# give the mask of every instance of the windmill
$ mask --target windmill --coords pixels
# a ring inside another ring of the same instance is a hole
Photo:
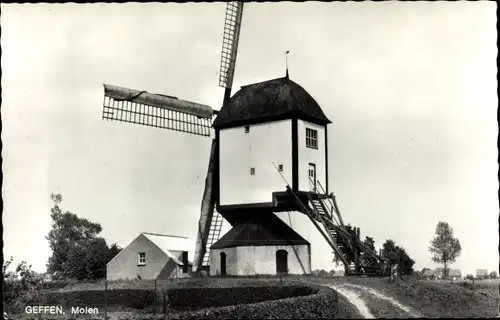
[[[209,162],[201,206],[193,268],[193,273],[209,265],[211,274],[275,273],[266,256],[276,253],[276,272],[310,273],[310,244],[278,218],[274,212],[297,211],[306,215],[321,234],[343,263],[347,273],[358,273],[364,269],[359,260],[361,252],[381,258],[359,240],[359,229],[349,230],[344,224],[333,194],[328,194],[327,143],[326,125],[330,122],[310,95],[301,87],[289,79],[288,70],[285,77],[243,87],[231,98],[243,9],[243,2],[229,2],[226,9],[219,79],[219,86],[225,88],[221,111],[217,111],[206,105],[180,99],[176,97],[108,85],[104,85],[103,119],[125,122],[187,133],[210,138],[214,127],[216,136],[212,140]],[[291,138],[290,148],[271,159],[270,154],[279,149],[282,142],[281,138],[270,138],[274,132]],[[229,164],[234,164],[239,172],[248,174],[239,182],[227,168]],[[225,235],[219,239],[224,218],[234,227]],[[240,265],[230,266],[228,271],[226,258],[241,255],[237,260]],[[303,162],[311,148],[316,150],[308,164]],[[298,127],[305,130],[306,136],[299,138]],[[309,149],[302,151],[299,143],[304,141]],[[324,134],[324,148],[317,143]],[[229,149],[239,145],[243,148],[239,152]],[[266,158],[265,163],[254,165],[260,158]],[[288,263],[288,251],[295,254]],[[239,195],[233,192],[238,189],[243,190]],[[299,175],[299,170],[309,173]],[[263,187],[267,191],[258,193]],[[251,126],[254,135],[249,134]],[[315,176],[319,172],[323,178]],[[325,190],[320,180],[325,183]]]

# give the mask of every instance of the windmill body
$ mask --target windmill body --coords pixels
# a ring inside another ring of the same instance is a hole
[[[310,244],[276,216],[274,212],[291,211],[301,211],[299,205],[286,189],[287,183],[291,186],[293,191],[307,203],[307,195],[318,192],[311,180],[327,185],[327,126],[330,122],[314,99],[300,85],[285,77],[244,86],[222,108],[213,124],[218,151],[217,156],[218,188],[217,211],[234,227],[211,247],[210,274],[232,274],[237,275],[260,274],[274,274],[281,271],[281,265],[286,264],[288,273],[310,273]],[[279,262],[285,258],[279,258],[280,254],[289,258],[284,262]]]

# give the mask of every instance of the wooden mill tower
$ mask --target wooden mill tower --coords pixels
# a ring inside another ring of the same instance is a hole
[[[247,274],[275,273],[279,270],[286,270],[291,273],[310,273],[310,244],[273,213],[282,211],[302,211],[300,204],[286,188],[286,181],[290,184],[292,190],[304,203],[308,203],[308,196],[319,191],[319,184],[328,186],[328,178],[327,125],[331,122],[325,115],[316,101],[299,85],[287,76],[242,87],[220,111],[213,124],[217,143],[216,151],[217,175],[217,211],[234,227],[212,246],[210,273]],[[279,252],[288,257],[281,263]],[[231,258],[236,262],[225,268]]]

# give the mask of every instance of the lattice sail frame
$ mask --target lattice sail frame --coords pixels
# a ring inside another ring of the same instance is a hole
[[[105,93],[104,97],[102,119],[124,122],[188,133],[208,137],[210,138],[213,115],[216,114],[211,107],[165,95],[157,94],[153,94],[141,91],[104,84]]]
[[[232,86],[235,68],[237,53],[243,10],[243,2],[228,2],[226,10],[224,26],[224,31],[222,45],[221,59],[219,79],[219,87],[231,88]]]

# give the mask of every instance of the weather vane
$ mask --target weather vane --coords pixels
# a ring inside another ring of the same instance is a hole
[[[289,75],[288,70],[288,55],[290,52],[290,50],[288,50],[285,52],[286,68],[286,77],[288,78]]]

